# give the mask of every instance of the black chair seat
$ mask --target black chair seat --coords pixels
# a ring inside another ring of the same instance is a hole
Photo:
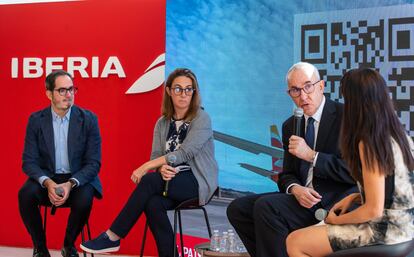
[[[378,245],[362,247],[338,251],[327,256],[329,257],[386,257],[405,257],[409,255],[414,249],[414,240],[406,242],[392,245]]]

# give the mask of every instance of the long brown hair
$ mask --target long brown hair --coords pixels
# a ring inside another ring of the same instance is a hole
[[[351,170],[352,176],[362,183],[361,163],[358,145],[363,141],[365,161],[368,168],[372,168],[375,162],[377,163],[381,174],[389,175],[393,174],[395,168],[393,152],[391,142],[392,137],[399,146],[403,155],[404,162],[410,170],[414,169],[414,161],[410,149],[406,133],[395,112],[392,100],[390,98],[388,88],[384,79],[377,71],[367,68],[363,68],[348,71],[341,80],[341,92],[345,101],[343,118],[341,132],[341,151],[345,160],[348,164]]]
[[[190,121],[195,118],[200,107],[201,103],[201,99],[199,93],[199,88],[196,76],[190,69],[182,68],[178,68],[170,73],[165,84],[162,105],[162,115],[168,119],[172,118],[175,112],[171,96],[167,92],[167,88],[171,88],[173,82],[175,78],[182,76],[189,78],[192,82],[192,86],[194,90],[191,100],[189,108],[184,118],[186,122]]]

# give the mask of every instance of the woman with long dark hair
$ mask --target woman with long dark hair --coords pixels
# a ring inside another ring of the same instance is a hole
[[[217,187],[217,181],[218,169],[214,154],[213,134],[209,115],[199,107],[201,101],[196,77],[193,72],[188,69],[176,69],[169,76],[166,82],[162,106],[162,116],[157,122],[154,130],[151,160],[143,164],[132,173],[131,180],[138,185],[117,217],[112,224],[110,228],[95,239],[81,244],[82,249],[91,253],[104,253],[116,251],[120,248],[120,239],[125,237],[144,211],[147,221],[156,241],[159,256],[173,256],[176,248],[173,243],[174,236],[167,214],[167,210],[173,209],[180,203],[189,199],[198,197],[200,205],[204,205],[212,195]],[[168,191],[164,192],[166,181],[169,181]],[[150,170],[156,170],[157,172],[146,173]]]
[[[412,240],[414,233],[414,175],[413,142],[407,135],[395,112],[386,83],[379,73],[371,68],[352,70],[346,73],[341,80],[341,91],[345,101],[341,135],[341,151],[351,171],[352,175],[359,185],[360,193],[351,194],[333,206],[325,220],[326,225],[309,227],[292,232],[288,237],[287,242],[289,256],[324,256],[334,251],[351,248],[379,244],[393,244]],[[359,207],[349,210],[354,203],[360,203]]]

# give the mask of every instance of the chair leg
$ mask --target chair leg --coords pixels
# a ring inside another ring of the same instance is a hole
[[[43,230],[46,235],[46,231],[47,217],[47,206],[44,206],[43,205],[44,209],[43,222]],[[43,207],[41,206],[39,206],[39,211],[41,211],[41,207]],[[46,241],[45,243],[47,244],[47,237],[45,237]]]
[[[180,210],[178,210],[178,214],[179,226],[180,239],[181,251],[181,256],[183,257],[184,255],[184,249],[183,234],[182,225],[181,214]]]
[[[176,245],[176,241],[177,225],[177,212],[179,212],[179,210],[175,210],[174,213],[174,232],[173,230],[174,236],[173,246],[174,248],[174,257],[176,257],[177,252]]]
[[[204,207],[202,205],[201,207],[202,211],[203,211],[207,227],[209,236],[210,239],[212,236],[212,234],[210,225],[207,213]]]
[[[142,242],[141,246],[140,257],[143,257],[144,248],[145,246],[146,236],[148,228],[148,222],[146,222],[144,230]]]
[[[84,226],[81,231],[81,242],[84,243],[85,241],[85,226],[86,228],[87,233],[88,239],[89,240],[93,239],[91,238],[91,234],[89,224],[87,220]],[[87,257],[87,253],[84,251],[83,252],[83,256],[86,257]],[[94,257],[94,255],[95,254],[91,253],[91,257]]]
[[[46,229],[47,215],[47,206],[44,206],[44,212],[43,223],[43,227],[44,233],[46,233]],[[40,206],[39,208],[41,208]]]
[[[85,242],[84,227],[83,227],[81,231],[81,239],[82,243]],[[87,252],[83,251],[83,256],[86,257],[87,257],[86,253]]]
[[[91,235],[90,228],[88,220],[87,220],[86,224],[87,232],[88,240],[91,240],[92,239]],[[91,253],[91,257],[94,257],[94,255],[95,254]]]

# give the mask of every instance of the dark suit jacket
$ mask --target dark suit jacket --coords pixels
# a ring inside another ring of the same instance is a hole
[[[352,192],[357,192],[357,188],[355,182],[352,178],[341,156],[338,145],[343,109],[343,105],[326,98],[326,100],[320,121],[315,150],[319,152],[316,164],[313,171],[313,179],[312,183],[315,190],[322,195],[321,205],[328,210],[333,204]],[[281,192],[285,192],[288,187],[293,183],[301,184],[300,179],[300,166],[301,160],[288,152],[289,139],[294,132],[294,121],[293,116],[284,122],[282,132],[284,152],[283,171],[279,176],[278,186]],[[305,121],[303,116],[302,121],[301,137],[304,137]]]
[[[102,197],[102,187],[98,177],[101,164],[101,139],[96,115],[89,111],[80,108],[76,106],[72,106],[69,123],[68,136],[68,153],[69,161],[72,177],[78,179],[80,186],[91,183],[96,190],[98,199]],[[24,172],[32,179],[37,181],[42,176],[54,177],[55,173],[55,153],[53,129],[51,108],[50,106],[40,111],[36,112],[31,115],[27,126],[23,155],[23,162],[22,167]]]

